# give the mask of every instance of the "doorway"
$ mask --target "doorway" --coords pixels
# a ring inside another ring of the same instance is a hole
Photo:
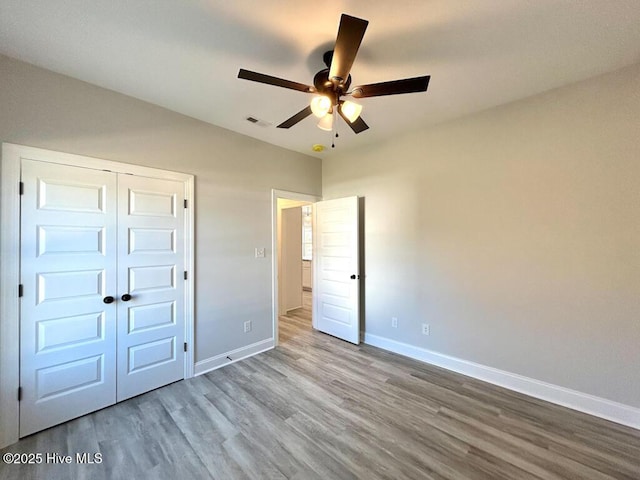
[[[275,345],[279,344],[279,315],[296,314],[301,315],[301,321],[306,321],[312,327],[311,305],[312,301],[312,234],[313,229],[312,225],[311,206],[321,198],[311,195],[277,190],[273,190],[272,195],[273,217],[273,269],[274,273],[273,284],[273,332]]]
[[[363,299],[361,285],[364,275],[361,276],[361,220],[360,213],[361,199],[355,196],[322,201],[310,195],[273,190],[272,203],[273,299],[273,337],[275,347],[279,341],[279,316],[298,309],[299,304],[304,310],[304,298],[311,302],[311,328],[355,344],[360,343],[361,309]],[[310,276],[307,285],[311,292],[302,288],[303,274],[300,264],[303,253],[302,240],[301,207],[313,205],[312,226],[312,256]],[[290,267],[282,262],[287,256],[294,259],[292,270],[294,276],[293,301],[284,298],[285,276],[284,270]],[[283,223],[289,217],[292,223],[290,246],[286,245],[288,236],[283,233]],[[291,248],[295,249],[291,255],[282,255]]]
[[[280,326],[296,324],[300,327],[310,329],[312,324],[312,239],[311,204],[306,204],[291,206],[292,201],[279,199],[280,219],[279,238],[280,242],[279,257],[279,318]],[[280,335],[283,341],[283,332],[281,328]]]

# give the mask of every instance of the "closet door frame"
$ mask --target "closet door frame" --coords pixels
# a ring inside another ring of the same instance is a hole
[[[3,143],[0,167],[0,272],[0,367],[0,449],[19,440],[19,402],[18,398],[20,357],[19,352],[20,337],[19,332],[20,310],[19,290],[20,274],[20,176],[22,159],[28,159],[148,177],[181,181],[185,187],[184,193],[188,208],[185,213],[185,268],[188,274],[184,282],[185,294],[185,342],[189,345],[185,355],[184,378],[192,378],[194,373],[194,246],[194,175],[72,154],[7,143]]]

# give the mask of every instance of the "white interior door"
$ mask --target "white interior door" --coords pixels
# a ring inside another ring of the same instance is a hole
[[[184,310],[184,184],[178,181],[119,175],[118,222],[118,279],[119,296],[118,307],[118,352],[117,397],[119,401],[184,378],[184,351],[183,347],[185,327]]]
[[[359,249],[358,220],[359,214],[358,197],[344,198],[319,202],[314,205],[314,241],[313,264],[314,277],[313,290],[313,310],[315,329],[358,345],[360,337],[359,304]]]
[[[24,184],[21,219],[21,283],[23,287],[20,332],[20,378],[23,396],[20,406],[20,435],[24,436],[112,404],[116,401],[116,303],[103,303],[107,297],[116,295],[116,174],[108,172],[27,160],[22,161],[22,180]]]

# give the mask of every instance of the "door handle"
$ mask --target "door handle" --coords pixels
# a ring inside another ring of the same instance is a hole
[[[114,298],[113,296],[107,296],[105,297],[104,297],[103,301],[105,304],[109,304],[113,303],[115,299]]]
[[[361,277],[358,275],[353,274],[349,277],[352,279],[357,279],[355,278],[359,279]]]
[[[132,299],[133,297],[129,294],[127,293],[122,295],[121,300],[126,302]]]

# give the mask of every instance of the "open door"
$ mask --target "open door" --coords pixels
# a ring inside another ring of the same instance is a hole
[[[358,196],[350,197],[318,202],[314,206],[314,245],[313,260],[314,282],[313,307],[314,327],[320,331],[358,345],[360,338],[359,292],[360,281],[358,220],[359,214]]]

